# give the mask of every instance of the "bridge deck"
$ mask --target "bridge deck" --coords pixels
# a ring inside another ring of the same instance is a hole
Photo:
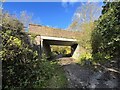
[[[49,36],[54,37],[65,38],[74,39],[80,35],[80,32],[76,32],[63,30],[49,27],[39,25],[31,24],[29,26],[29,33],[30,33],[42,36]]]
[[[75,39],[69,39],[65,38],[51,37],[45,36],[41,36],[41,39],[45,41],[43,42],[49,43],[51,45],[60,45],[65,46],[63,45],[67,46],[70,46],[76,44],[77,44],[77,40]]]

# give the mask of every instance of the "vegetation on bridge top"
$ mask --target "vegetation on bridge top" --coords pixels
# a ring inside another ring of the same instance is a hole
[[[73,39],[79,37],[81,33],[77,31],[69,31],[55,28],[44,26],[34,24],[30,24],[29,26],[29,30],[28,33],[33,34],[37,36],[37,35],[46,36],[57,37],[68,38],[72,39],[71,38]]]

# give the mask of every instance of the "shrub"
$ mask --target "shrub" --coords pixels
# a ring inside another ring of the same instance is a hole
[[[38,59],[38,54],[36,50],[34,49],[34,45],[31,45],[30,39],[28,35],[24,32],[23,31],[23,24],[13,17],[6,13],[4,13],[2,17],[2,22],[3,20],[1,35],[2,33],[2,42],[3,46],[2,51],[0,51],[2,62],[2,69],[3,73],[2,80],[3,89],[8,88],[38,88],[47,87],[49,81],[52,77],[56,75],[56,71],[61,67],[57,67],[58,66],[55,62],[55,64],[50,63],[52,62],[47,61],[46,57],[42,57],[42,60]],[[60,75],[59,79],[62,80],[62,78]],[[60,72],[63,73],[65,72]],[[58,73],[57,75],[59,76]],[[55,65],[56,67],[54,67]]]
[[[2,29],[1,33],[2,37],[2,42],[3,46],[2,47],[2,51],[0,52],[2,55],[2,65],[3,75],[2,79],[3,83],[3,88],[5,88],[12,87],[10,88],[19,87],[31,87],[33,82],[35,79],[36,74],[34,72],[35,67],[34,67],[38,61],[37,56],[38,58],[37,52],[32,50],[32,48],[29,43],[31,43],[28,41],[29,37],[23,32],[22,33],[23,28],[23,24],[18,21],[18,20],[11,16],[7,13],[4,13],[2,17]]]
[[[37,77],[38,77],[35,83],[34,84],[34,88],[62,88],[66,87],[67,83],[67,80],[63,70],[62,67],[61,67],[56,63],[58,62],[48,61],[44,59],[43,58],[42,62],[38,63],[40,68],[39,67],[37,71],[38,73]]]
[[[92,59],[92,54],[88,53],[85,53],[81,54],[81,55],[79,59],[79,61],[80,59],[79,64],[84,65],[89,64],[90,66]]]
[[[97,61],[98,57],[98,55],[100,60],[101,57],[101,60],[101,62],[103,58],[102,59],[101,56],[102,58],[103,56],[105,61],[106,60],[112,59],[111,60],[116,58],[120,58],[119,54],[120,56],[120,21],[119,23],[120,19],[120,1],[118,0],[118,2],[106,2],[104,6],[103,7],[102,14],[100,18],[98,19],[94,32],[93,30],[93,35],[92,39],[93,37],[92,44],[93,54],[95,54],[94,56],[96,57],[94,57]]]
[[[55,45],[51,46],[52,51],[54,55],[59,55],[60,54],[64,55],[69,54],[71,53],[71,49],[70,46],[53,46]]]

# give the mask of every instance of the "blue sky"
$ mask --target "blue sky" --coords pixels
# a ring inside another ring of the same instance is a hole
[[[76,10],[81,4],[80,2],[69,3],[57,2],[6,2],[6,4],[5,2],[3,6],[4,10],[5,10],[12,14],[17,14],[15,15],[19,16],[21,11],[25,11],[29,14],[27,15],[32,14],[33,14],[33,22],[35,22],[37,24],[41,24],[47,26],[51,26],[53,27],[65,29],[71,24],[72,18]],[[102,3],[99,3],[99,5],[102,5]]]

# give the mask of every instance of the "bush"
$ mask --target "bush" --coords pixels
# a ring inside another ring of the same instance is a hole
[[[55,62],[51,61],[51,62],[46,60],[45,62],[45,59],[42,59],[44,60],[40,63],[39,64],[40,68],[43,68],[36,71],[41,74],[39,74],[38,77],[37,81],[34,83],[34,88],[62,88],[66,87],[67,83],[67,79],[66,78],[63,70],[62,67],[61,67],[56,63],[58,62]]]
[[[118,0],[118,2],[106,2],[104,6],[103,7],[102,14],[98,20],[97,19],[95,30],[93,31],[92,42],[92,46],[94,59],[103,62],[101,61],[111,60],[109,59],[114,60],[112,59],[120,58],[120,31],[120,21],[119,23],[120,17],[119,19],[120,15],[120,1]],[[119,63],[120,59],[118,61]]]
[[[3,88],[5,88],[12,87],[10,88],[19,87],[31,87],[35,79],[36,75],[34,72],[35,67],[34,67],[38,61],[38,56],[36,51],[33,51],[31,45],[30,47],[30,42],[28,41],[29,37],[23,32],[22,33],[23,28],[23,24],[18,21],[18,20],[11,16],[7,13],[4,13],[2,17],[2,32],[1,30],[2,38],[2,42],[3,46],[2,47],[2,51],[0,52],[2,55],[2,65],[3,75],[2,79],[3,83]]]
[[[3,46],[2,51],[0,51],[1,56],[2,60],[2,69],[3,73],[2,80],[3,89],[8,88],[38,88],[47,87],[49,81],[52,77],[56,75],[56,71],[59,70],[60,67],[57,67],[59,65],[55,64],[51,64],[53,63],[47,61],[45,57],[44,56],[41,60],[38,58],[38,54],[37,52],[34,48],[34,45],[31,45],[30,39],[26,33],[24,32],[23,31],[23,24],[20,22],[15,18],[6,13],[4,13],[2,17],[2,22],[3,20],[1,35],[2,33],[2,42]],[[62,80],[62,78],[60,75],[59,79]],[[65,73],[63,72],[61,71],[61,73]],[[58,73],[57,75],[59,76]],[[56,67],[54,67],[55,65]]]
[[[81,55],[79,59],[79,62],[78,63],[82,65],[85,65],[90,64],[88,65],[92,64],[91,60],[92,62],[92,55],[89,53],[85,53],[81,54]]]
[[[71,47],[69,46],[51,46],[51,47],[53,54],[53,55],[57,55],[61,54],[64,55],[72,53],[71,52]]]

